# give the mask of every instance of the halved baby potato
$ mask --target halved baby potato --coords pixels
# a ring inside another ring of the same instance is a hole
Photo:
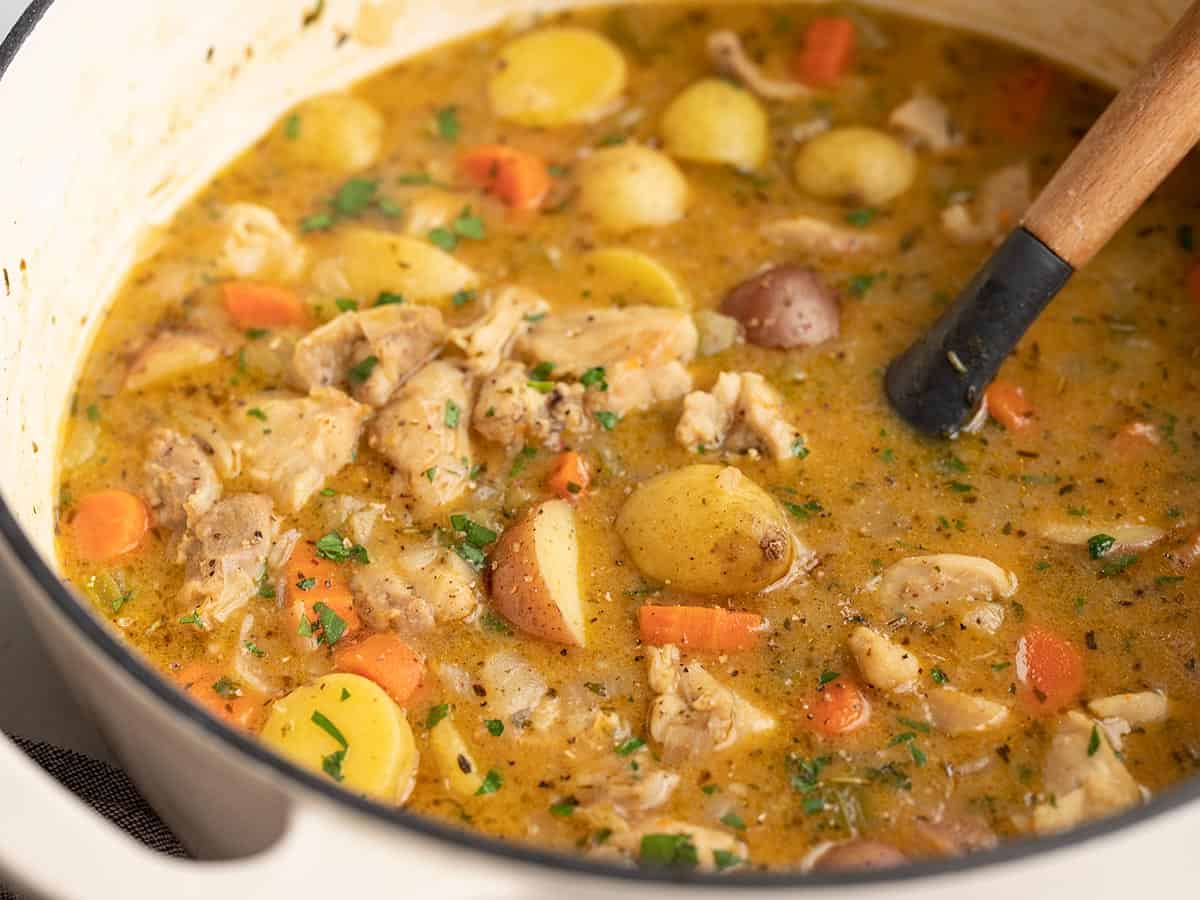
[[[832,129],[809,140],[801,146],[794,163],[795,177],[799,188],[818,198],[829,200],[851,200],[871,205],[883,205],[905,193],[913,185],[918,169],[916,153],[887,133],[867,127],[855,126]]]
[[[302,104],[290,115],[283,118],[283,151],[293,162],[346,173],[357,171],[372,165],[380,155],[385,125],[383,117],[370,103],[348,94],[335,93],[315,97]]]
[[[331,256],[318,264],[313,275],[321,291],[329,295],[357,298],[362,305],[371,305],[381,293],[399,293],[411,302],[434,302],[448,299],[461,290],[473,288],[480,282],[475,272],[452,256],[423,239],[362,227],[346,229],[333,238]]]
[[[592,251],[583,257],[582,262],[587,273],[595,281],[591,286],[592,294],[619,299],[625,304],[642,304],[690,310],[692,302],[687,290],[671,271],[656,259],[643,252],[629,248],[614,247]]]
[[[387,803],[403,804],[413,787],[418,763],[418,751],[405,714],[378,685],[367,679],[353,674],[329,674],[275,701],[260,736],[265,743],[282,755],[304,767],[327,774],[344,787]]]
[[[532,509],[517,523],[504,531],[492,555],[490,566],[492,603],[498,612],[524,632],[549,641],[576,646],[585,646],[584,616],[578,578],[578,542],[573,507],[565,500],[549,500]]]
[[[488,94],[493,112],[502,119],[533,127],[554,127],[577,123],[593,122],[614,110],[626,85],[626,63],[620,51],[613,43],[594,31],[572,27],[547,27],[519,37],[501,49],[496,70],[488,84]]]
[[[761,590],[785,577],[796,558],[795,544],[780,507],[766,491],[735,467],[712,465],[692,465],[656,476],[641,484],[623,504],[616,521],[617,531],[641,573],[654,580],[685,591],[703,594],[727,595]]]
[[[661,130],[666,150],[673,156],[695,162],[730,165],[745,171],[757,169],[766,161],[769,148],[769,126],[767,114],[761,103],[749,92],[720,79],[708,78],[695,83],[678,95],[665,110],[661,122]]]
[[[124,384],[125,389],[140,390],[152,387],[196,369],[209,365],[220,357],[220,346],[214,339],[203,334],[186,332],[164,332],[144,346],[132,360]]]
[[[617,232],[626,232],[645,227],[661,227],[675,223],[683,217],[689,199],[689,188],[685,177],[669,156],[647,147],[630,144],[599,149],[581,163],[579,169],[580,209],[604,228]]]

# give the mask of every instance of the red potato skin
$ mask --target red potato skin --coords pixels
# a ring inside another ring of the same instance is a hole
[[[572,646],[582,646],[558,614],[558,607],[541,575],[536,555],[534,524],[538,506],[504,531],[489,559],[488,572],[492,607],[508,621],[523,632],[551,642]]]
[[[840,871],[890,868],[905,863],[908,858],[896,848],[883,842],[866,839],[855,839],[834,845],[819,857],[813,865],[813,871]]]
[[[770,268],[737,285],[723,300],[719,311],[738,320],[743,325],[748,343],[767,348],[790,349],[815,346],[835,337],[839,334],[839,306],[836,292],[826,286],[814,270],[791,264],[781,264]]]

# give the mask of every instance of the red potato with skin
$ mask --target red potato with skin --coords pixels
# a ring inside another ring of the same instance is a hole
[[[744,326],[747,342],[761,347],[787,349],[816,346],[837,336],[839,332],[839,308],[836,292],[824,284],[816,272],[805,267],[791,264],[781,264],[768,269],[739,284],[722,301],[720,312],[738,320]]]
[[[506,529],[498,541],[489,563],[491,598],[494,608],[511,623],[525,633],[556,643],[581,647],[585,645],[584,618],[578,580],[578,544],[573,507],[566,501],[558,499],[547,501],[532,509],[516,524]]]

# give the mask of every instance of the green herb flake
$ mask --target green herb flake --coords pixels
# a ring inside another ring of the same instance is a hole
[[[1106,555],[1112,548],[1116,542],[1115,538],[1109,535],[1103,533],[1099,533],[1088,538],[1087,543],[1089,554],[1092,559],[1097,560]]]
[[[578,805],[578,801],[573,798],[569,798],[563,801],[553,804],[549,807],[549,812],[556,817],[567,818],[571,816]]]
[[[620,416],[617,413],[609,411],[598,411],[593,414],[595,419],[602,427],[605,431],[612,431],[620,420]]]
[[[615,747],[615,752],[620,756],[630,756],[645,746],[645,740],[639,737],[633,736],[622,742]]]
[[[445,703],[441,703],[430,707],[426,717],[426,728],[431,730],[440,722],[448,716],[450,709],[449,704]]]
[[[959,481],[955,480],[947,482],[947,486],[952,492],[959,493],[968,493],[974,490],[973,485]]]
[[[474,521],[463,514],[454,514],[449,518],[454,531],[463,533],[467,542],[474,547],[482,549],[497,540],[499,534],[491,529]]]
[[[444,423],[447,428],[457,428],[459,424],[461,412],[460,408],[457,403],[452,400],[448,399],[445,401],[444,414]]]
[[[350,312],[358,310],[358,302],[351,298],[337,298],[334,302],[337,309],[342,312]]]
[[[639,849],[639,863],[649,866],[695,868],[699,862],[697,849],[689,836],[685,834],[647,834],[642,836]]]
[[[321,640],[328,646],[332,647],[345,633],[347,629],[347,623],[333,609],[323,602],[316,602],[313,608],[318,617],[322,632]]]
[[[713,861],[718,871],[722,871],[736,866],[742,863],[742,858],[730,851],[721,849],[714,849],[712,853],[713,857]]]
[[[468,289],[463,289],[454,293],[451,298],[453,306],[460,307],[475,300],[477,295],[475,291]]]
[[[746,829],[745,821],[735,812],[731,811],[720,817],[720,822],[728,827],[741,831]]]
[[[312,589],[316,584],[316,579],[313,577],[301,577],[296,583],[297,588],[302,591],[307,591]]]
[[[927,761],[927,755],[914,743],[909,743],[909,749],[910,755],[916,766],[923,767]]]
[[[1087,747],[1087,755],[1090,757],[1095,755],[1100,749],[1101,738],[1099,732],[1098,727],[1094,725],[1090,735]]]
[[[551,381],[545,381],[529,380],[526,385],[540,394],[550,394],[555,388],[555,383]]]
[[[505,729],[503,721],[499,719],[488,719],[484,721],[487,732],[494,737],[498,737],[502,735]]]
[[[283,133],[286,138],[293,141],[300,138],[302,121],[300,115],[296,113],[292,113],[285,118],[283,125]]]
[[[605,368],[597,366],[587,369],[579,378],[579,383],[587,389],[592,389],[603,392],[608,390]]]
[[[321,212],[306,217],[300,221],[299,226],[300,233],[307,233],[315,231],[321,231],[330,229],[334,225],[335,219],[333,213]]]
[[[403,304],[405,300],[404,296],[399,293],[383,291],[379,295],[375,302],[374,306],[396,305]]]
[[[1139,557],[1134,554],[1127,554],[1108,559],[1101,568],[1099,573],[1100,577],[1113,577],[1121,574],[1137,562]]]
[[[1010,667],[1011,663],[1008,661],[999,661],[991,664],[991,670],[997,672],[1002,671]]]
[[[849,211],[844,218],[848,223],[857,227],[862,228],[868,225],[875,219],[878,214],[878,210],[870,207],[863,207]]]
[[[930,673],[930,677],[937,685],[944,685],[950,680],[944,671],[936,667],[931,669]]]
[[[473,215],[470,207],[465,207],[459,215],[451,224],[453,234],[457,237],[472,240],[483,240],[486,236],[486,227],[484,222],[480,217]]]
[[[98,404],[92,403],[87,405],[85,411],[86,417],[89,422],[96,423],[100,421],[101,417],[101,413]]]
[[[247,416],[263,421],[267,421],[267,414],[260,408],[254,407],[247,410]]]
[[[256,658],[262,658],[266,656],[265,651],[258,647],[254,641],[246,640],[243,645],[246,651]]]
[[[480,617],[480,622],[485,631],[505,635],[511,635],[512,631],[509,625],[503,618],[493,611],[489,610]]]
[[[456,106],[451,105],[437,109],[434,115],[434,124],[437,135],[442,139],[449,142],[455,142],[461,134],[461,123],[458,116],[458,111]]]
[[[413,173],[405,173],[397,176],[396,183],[403,186],[422,186],[433,184],[433,179],[429,174],[422,172],[415,172]]]
[[[710,796],[718,792],[720,788],[716,783],[709,783],[702,786],[701,789],[702,793]]]
[[[201,630],[205,630],[205,626],[197,608],[190,613],[179,618],[178,624],[190,624]]]
[[[223,698],[229,699],[240,695],[240,689],[237,683],[226,676],[222,676],[210,686],[214,692]]]
[[[924,722],[905,717],[897,717],[897,722],[902,725],[919,733],[926,734],[931,730],[930,725]]]
[[[811,451],[807,446],[803,437],[798,437],[793,440],[790,450],[790,453],[793,458],[804,459],[808,457]]]
[[[356,217],[362,214],[374,201],[379,185],[379,180],[357,177],[350,179],[342,185],[330,200],[330,205],[337,215],[349,217]]]
[[[350,693],[347,689],[343,687],[341,691],[339,699],[343,702],[351,697]]]
[[[464,541],[454,545],[454,552],[477,570],[482,570],[486,560],[486,556],[482,550]]]
[[[837,680],[840,675],[840,672],[829,670],[825,670],[820,675],[818,679],[818,684],[822,686],[829,684]]]
[[[1155,578],[1155,585],[1161,587],[1177,584],[1185,581],[1185,576],[1162,575]]]
[[[124,606],[133,599],[133,590],[126,590],[113,598],[111,602],[112,613],[117,614]]]
[[[509,473],[509,478],[515,478],[523,471],[528,464],[537,455],[537,449],[529,446],[523,446],[516,456]]]
[[[860,273],[851,276],[847,284],[847,288],[850,293],[856,297],[863,297],[868,292],[880,275],[871,273]]]
[[[346,749],[340,749],[322,757],[322,770],[336,782],[341,782],[344,778],[342,767],[347,751]]]
[[[487,772],[481,785],[475,793],[476,796],[482,796],[494,793],[500,790],[503,785],[503,778],[500,772],[496,769],[492,769]]]
[[[530,372],[531,379],[542,381],[549,379],[555,367],[554,362],[542,361],[537,364]]]
[[[343,734],[332,721],[319,710],[314,710],[311,717],[311,722],[324,731],[340,745],[343,750],[347,750],[349,746],[347,740]]]
[[[361,384],[367,381],[375,368],[379,363],[379,358],[374,355],[369,355],[349,369],[348,373],[348,377],[351,382],[357,384]]]

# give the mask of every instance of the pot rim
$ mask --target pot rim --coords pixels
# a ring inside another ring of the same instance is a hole
[[[992,849],[957,857],[918,860],[894,869],[829,872],[752,872],[725,874],[647,870],[590,860],[582,856],[541,849],[451,827],[429,817],[383,805],[341,789],[333,783],[272,753],[258,740],[228,726],[186,698],[84,606],[61,581],[24,532],[0,492],[0,537],[52,606],[114,665],[123,670],[159,703],[249,761],[367,818],[502,860],[574,872],[597,877],[642,884],[685,884],[703,889],[766,888],[838,888],[911,881],[930,877],[960,874],[1041,856],[1126,830],[1200,799],[1200,776],[1195,776],[1131,810],[1048,837],[1007,839]],[[0,75],[1,79],[54,0],[32,0],[0,45]]]

